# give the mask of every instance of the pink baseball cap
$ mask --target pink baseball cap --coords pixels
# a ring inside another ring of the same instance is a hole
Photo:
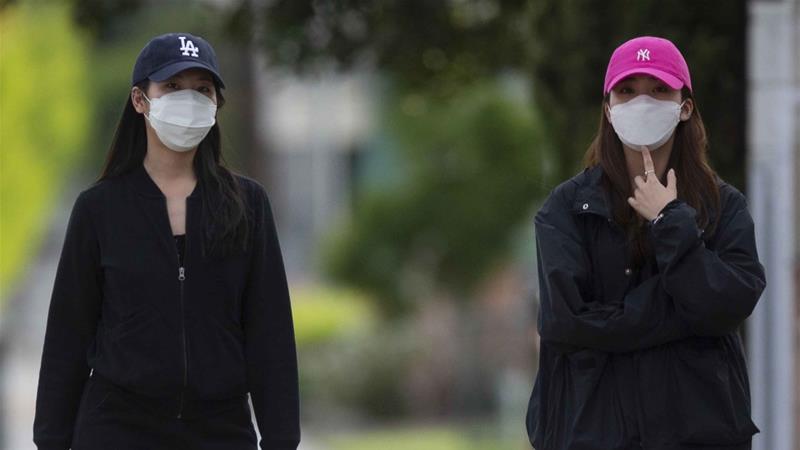
[[[667,39],[651,36],[640,36],[627,41],[615,49],[609,61],[605,77],[603,95],[607,94],[619,81],[632,74],[649,74],[661,80],[674,89],[681,89],[684,85],[691,91],[691,81],[688,66],[683,56],[675,45]]]

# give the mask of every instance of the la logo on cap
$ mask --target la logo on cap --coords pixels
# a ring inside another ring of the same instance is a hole
[[[184,56],[189,56],[198,57],[199,50],[194,44],[191,40],[186,40],[186,36],[179,36],[179,40],[181,41],[181,46],[179,50],[181,50]]]
[[[639,49],[637,52],[636,60],[639,61],[650,61],[650,50],[648,49]]]

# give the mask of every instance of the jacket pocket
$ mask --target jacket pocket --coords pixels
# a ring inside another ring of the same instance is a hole
[[[677,443],[685,445],[724,445],[741,443],[750,439],[758,430],[750,419],[750,402],[746,374],[739,373],[743,367],[735,363],[725,344],[727,337],[693,337],[659,349],[644,358],[640,373],[642,400],[642,411],[650,441]],[[734,351],[742,352],[737,346]]]
[[[620,397],[614,378],[614,368],[609,354],[595,350],[586,349],[569,353],[555,353],[553,361],[541,366],[543,371],[547,367],[553,368],[547,376],[550,385],[545,392],[540,393],[547,401],[543,404],[547,410],[538,413],[546,417],[546,426],[542,436],[541,449],[551,449],[620,450],[628,448],[627,438]]]
[[[104,347],[104,356],[107,373],[113,374],[113,379],[123,386],[134,386],[144,392],[165,393],[180,375],[178,368],[179,355],[176,351],[176,344],[180,342],[178,332],[168,326],[162,316],[152,309],[143,308],[124,318],[108,330],[107,343]]]
[[[145,309],[139,309],[126,317],[120,322],[115,325],[108,331],[112,340],[115,341],[125,338],[126,335],[134,334],[138,330],[148,326],[150,322],[154,320],[155,316],[149,311]]]

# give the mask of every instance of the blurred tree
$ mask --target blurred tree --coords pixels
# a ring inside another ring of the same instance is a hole
[[[547,136],[556,144],[560,179],[566,178],[579,169],[581,158],[597,127],[606,64],[614,48],[634,35],[659,35],[671,39],[683,51],[693,75],[693,85],[710,134],[711,157],[722,176],[743,187],[745,146],[744,125],[746,1],[710,0],[700,2],[607,0],[388,0],[377,2],[366,0],[311,1],[275,0],[268,2],[243,2],[231,17],[231,28],[241,30],[260,23],[265,32],[260,42],[273,64],[286,65],[302,72],[326,64],[344,68],[371,64],[402,83],[440,95],[454,95],[470,82],[514,67],[531,75],[535,102],[543,114]]]
[[[503,90],[495,83],[480,83],[463,90],[458,96],[444,100],[427,98],[418,94],[398,93],[402,97],[385,103],[387,128],[396,143],[405,176],[388,186],[367,191],[357,199],[353,221],[330,247],[329,262],[334,276],[379,294],[382,306],[390,313],[406,310],[410,299],[428,298],[441,293],[460,299],[469,299],[472,289],[495,263],[507,255],[513,239],[513,231],[531,212],[532,200],[546,193],[548,154],[535,115],[525,100]]]
[[[77,24],[90,31],[99,39],[113,38],[118,32],[118,27],[121,18],[132,16],[147,4],[139,0],[73,0],[73,17]]]
[[[527,8],[525,0],[507,0],[503,1],[399,0],[372,1],[368,0],[308,1],[284,0],[265,1],[251,0],[242,3],[231,16],[231,29],[243,30],[259,25],[263,31],[258,42],[268,54],[272,64],[292,67],[299,70],[316,70],[321,65],[333,65],[343,68],[364,65],[382,68],[383,73],[407,84],[447,93],[456,93],[460,85],[495,74],[504,67],[518,67],[525,53],[527,36],[524,12]]]
[[[6,299],[14,280],[22,274],[46,230],[56,201],[65,179],[84,155],[90,130],[89,121],[93,104],[86,101],[85,91],[88,74],[88,42],[73,26],[66,5],[21,1],[4,7],[0,12],[0,128],[0,167],[2,171],[0,178],[0,216],[2,220],[0,228],[0,305]]]

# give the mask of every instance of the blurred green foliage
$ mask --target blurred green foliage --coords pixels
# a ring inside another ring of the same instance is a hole
[[[91,92],[88,41],[72,23],[69,8],[61,2],[14,2],[0,10],[0,137],[0,167],[2,171],[0,178],[0,216],[2,220],[0,231],[0,303],[7,298],[12,281],[20,275],[35,254],[66,178],[85,154],[87,141],[92,129],[90,122],[93,104],[87,92]]]
[[[73,0],[73,17],[76,23],[93,33],[96,39],[100,40],[114,37],[119,30],[118,26],[121,18],[132,16],[148,3],[146,1],[138,0]]]
[[[311,286],[306,286],[293,287],[291,293],[296,342],[300,351],[350,336],[362,337],[372,332],[377,318],[372,304],[366,296],[359,292],[352,289],[338,288],[317,285]]]
[[[582,156],[596,130],[600,116],[603,80],[608,59],[618,44],[638,35],[658,35],[671,39],[682,50],[692,73],[697,102],[710,132],[711,158],[721,175],[740,187],[744,182],[745,59],[746,1],[712,0],[693,2],[666,2],[655,0],[389,0],[377,2],[366,0],[314,1],[274,0],[262,9],[253,10],[250,2],[239,3],[247,13],[232,14],[230,20],[241,28],[260,23],[267,32],[260,42],[272,61],[303,71],[315,70],[321,65],[345,68],[373,65],[400,82],[439,95],[453,95],[474,80],[488,78],[509,68],[528,73],[533,87],[534,101],[543,114],[546,135],[555,145],[559,178],[564,180],[579,170]]]
[[[380,321],[373,302],[362,294],[349,289],[333,288],[329,286],[318,286],[292,289],[292,304],[299,360],[301,393],[305,406],[304,415],[309,418],[331,423],[333,417],[356,414],[371,418],[395,416],[404,411],[406,404],[404,385],[417,344],[409,328],[398,324],[390,328]]]
[[[292,67],[301,71],[315,71],[323,64],[346,69],[356,66],[376,66],[386,75],[408,85],[444,95],[457,93],[462,85],[493,76],[505,67],[517,67],[525,58],[527,0],[469,0],[465,1],[437,0],[354,0],[320,1],[275,0],[258,7],[252,2],[241,1],[239,10],[230,16],[231,28],[242,29],[261,26],[265,32],[258,42],[275,65]]]
[[[396,143],[397,156],[406,173],[402,180],[384,188],[365,190],[356,200],[353,220],[335,239],[328,252],[329,267],[335,277],[367,290],[380,298],[384,312],[391,314],[402,313],[412,306],[411,299],[429,298],[442,290],[466,300],[471,290],[493,266],[506,257],[512,245],[513,230],[531,214],[532,201],[547,191],[549,153],[535,114],[523,97],[512,89],[504,90],[500,82],[474,83],[454,97],[439,99],[416,93],[401,92],[399,97],[386,102],[385,130]]]

